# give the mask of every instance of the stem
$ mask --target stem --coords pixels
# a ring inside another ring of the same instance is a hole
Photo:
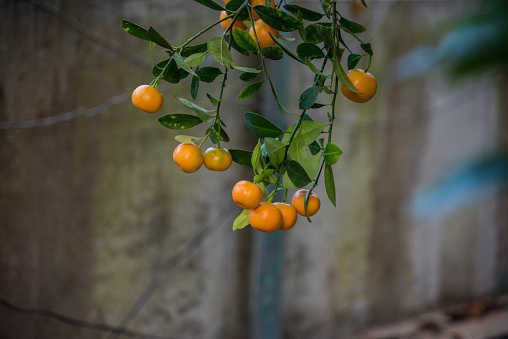
[[[226,20],[234,16],[234,14],[232,14],[227,17],[211,24],[204,29],[200,31],[196,34],[190,38],[180,46],[176,49],[180,51],[182,49],[191,42],[209,30],[214,27],[221,22]]]
[[[232,27],[236,21],[236,19],[240,13],[243,9],[245,7],[250,3],[250,0],[246,0],[236,11],[236,12],[230,15],[226,18],[223,20],[226,20],[231,17],[232,17],[232,20],[228,26],[224,31],[224,33],[220,36],[223,37],[229,30],[230,32],[232,37],[233,32],[232,31]]]

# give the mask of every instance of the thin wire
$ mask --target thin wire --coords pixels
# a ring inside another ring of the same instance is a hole
[[[220,220],[224,220],[224,222],[221,226],[225,225],[236,211],[236,210],[229,205],[225,205],[212,222],[211,222],[188,243],[179,253],[167,260],[155,275],[122,319],[117,327],[126,329],[130,323],[150,298],[171,269],[194,253],[198,249],[202,246],[202,245],[214,232],[220,228],[215,226]],[[110,331],[106,337],[108,339],[113,339],[124,333],[119,331]],[[229,210],[229,213],[225,214],[226,210]]]
[[[27,0],[31,3],[39,7],[49,13],[75,30],[82,35],[95,42],[109,49],[119,55],[127,59],[134,64],[145,69],[151,69],[152,64],[115,41],[110,39],[91,29],[57,7],[42,0]]]

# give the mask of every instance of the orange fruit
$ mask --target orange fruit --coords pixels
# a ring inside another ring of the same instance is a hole
[[[243,30],[247,29],[247,26],[241,21],[235,21],[235,22],[233,25],[233,29],[236,28],[242,29]],[[220,23],[225,31],[230,24],[232,20],[233,19],[228,19],[226,20],[225,20]],[[228,16],[227,12],[225,11],[221,11],[220,16],[220,18],[221,20]]]
[[[375,95],[377,88],[377,83],[375,77],[371,74],[362,70],[358,69],[353,69],[349,71],[348,70],[347,75],[359,93],[355,93],[351,91],[345,87],[341,84],[341,91],[345,97],[355,102],[359,103],[363,103],[369,101]]]
[[[232,162],[232,155],[227,149],[218,147],[209,147],[204,153],[204,164],[207,169],[217,171],[225,171],[231,166]]]
[[[202,165],[204,161],[204,157],[199,147],[194,144],[190,143],[182,143],[176,147],[173,153],[173,159],[180,169],[186,173],[192,173],[198,170]]]
[[[297,218],[297,213],[295,208],[290,204],[279,202],[275,202],[274,204],[281,212],[283,216],[282,225],[280,229],[283,230],[288,230],[292,228],[296,224]]]
[[[304,189],[300,189],[293,195],[292,200],[292,205],[296,210],[297,213],[303,216],[306,216],[304,204],[305,197],[308,191],[308,190]],[[312,192],[309,198],[307,208],[308,206],[308,216],[312,216],[317,213],[320,207],[320,199],[316,193]]]
[[[257,207],[249,212],[249,222],[253,228],[262,231],[271,233],[276,231],[281,228],[283,220],[283,215],[281,211],[277,206],[272,203],[265,202],[261,202]]]
[[[263,192],[259,186],[251,182],[243,180],[235,184],[232,191],[232,197],[235,203],[240,207],[244,209],[252,209],[256,207],[260,204],[263,197]]]
[[[265,5],[265,0],[251,0],[251,6],[254,7],[258,5]],[[252,17],[255,19],[260,19],[259,15],[253,9],[251,12]],[[275,7],[275,3],[274,0],[271,0],[270,3],[270,7]]]
[[[159,90],[151,86],[147,85],[141,85],[136,88],[133,92],[131,97],[133,105],[138,108],[148,113],[154,113],[158,111],[162,108],[164,100],[163,96]]]
[[[226,5],[230,0],[223,0]]]
[[[257,20],[253,26],[255,29],[256,33],[259,43],[261,49],[267,46],[272,46],[276,44],[268,32],[271,32],[274,37],[279,38],[279,31],[269,26],[261,20]],[[249,34],[255,42],[256,40],[252,26],[249,30]]]

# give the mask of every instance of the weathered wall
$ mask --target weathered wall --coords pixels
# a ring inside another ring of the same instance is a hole
[[[121,18],[156,27],[177,44],[215,18],[214,13],[192,1],[33,1],[3,1],[0,10],[0,122],[25,121],[56,116],[83,107],[88,115],[46,126],[0,130],[0,298],[20,307],[45,309],[88,322],[118,325],[148,285],[153,293],[128,325],[131,330],[167,337],[220,338],[247,338],[249,334],[249,296],[251,276],[252,230],[231,231],[232,218],[240,211],[230,199],[230,189],[236,181],[252,176],[250,172],[235,164],[226,175],[203,170],[189,176],[180,172],[171,160],[175,134],[158,125],[155,115],[147,115],[132,107],[129,94],[138,84],[151,82],[148,45],[128,35],[120,27]],[[467,9],[470,3],[459,1],[425,2],[415,1],[373,2],[367,11],[355,11],[369,29],[376,54],[371,70],[379,80],[379,92],[373,101],[360,106],[340,99],[335,141],[345,152],[334,170],[337,186],[337,209],[327,202],[324,190],[318,189],[324,205],[309,225],[302,218],[294,229],[284,234],[283,325],[285,338],[337,338],[374,324],[390,322],[418,311],[492,292],[507,262],[506,196],[493,198],[444,218],[414,221],[403,208],[416,188],[465,158],[503,143],[506,106],[506,79],[502,84],[488,79],[452,86],[436,75],[398,82],[392,60],[422,42],[421,28]],[[70,325],[39,315],[25,315],[0,305],[0,338],[104,338],[105,332]],[[229,134],[236,137],[229,148],[250,148],[254,142],[244,130],[242,114],[257,103],[235,101],[241,85],[229,84],[226,116]],[[165,87],[165,113],[187,113],[171,93],[189,98],[188,85]],[[174,268],[170,260],[204,229],[206,242]],[[291,110],[303,88],[299,86],[310,74],[291,71],[285,81],[290,87]],[[341,3],[346,13],[354,11],[349,2]]]

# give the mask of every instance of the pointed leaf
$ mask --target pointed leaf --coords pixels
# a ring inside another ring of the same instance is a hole
[[[251,160],[252,156],[252,151],[237,149],[229,149],[230,152],[232,156],[233,161],[241,165],[252,168]]]
[[[238,45],[238,44],[234,38],[230,38],[232,37],[230,33],[228,33],[224,38],[228,44],[231,39],[231,47],[241,54],[246,55],[244,56],[249,56],[249,51],[245,49]]]
[[[147,30],[143,27],[124,19],[121,22],[123,29],[128,33],[136,37],[144,40],[151,41],[150,36],[149,38]]]
[[[237,12],[240,7],[245,3],[245,0],[229,0],[225,6],[225,10],[226,9],[228,13]],[[249,17],[247,6],[246,5],[238,15],[237,17],[237,21],[240,21],[247,20]]]
[[[340,60],[337,56],[334,61],[334,65],[335,73],[337,77],[341,83],[345,87],[355,93],[359,93],[357,89],[354,86],[343,69],[340,63]]]
[[[263,157],[261,148],[261,144],[258,140],[258,143],[254,149],[252,153],[251,162],[251,164],[255,174],[258,174],[262,172],[264,165]]]
[[[179,53],[175,53],[173,56],[174,59],[177,64],[180,68],[193,75],[194,76],[198,76],[186,63]]]
[[[333,38],[333,29],[331,26],[324,24],[319,23],[315,25],[315,26],[317,34],[322,38],[326,46],[330,47],[328,48],[333,48],[333,43],[334,45]]]
[[[313,24],[306,27],[305,26],[304,33],[304,38],[302,35],[302,40],[306,42],[315,44],[319,44],[323,42],[323,38],[317,33],[317,29],[316,28],[317,24]]]
[[[259,137],[263,138],[265,137],[269,137],[276,138],[284,132],[279,127],[266,118],[258,114],[251,112],[245,112],[244,119],[246,124],[250,131]]]
[[[219,75],[223,74],[220,69],[213,67],[204,67],[197,70],[196,69],[196,73],[199,77],[201,81],[208,83],[212,83]]]
[[[275,29],[280,31],[289,32],[296,30],[301,26],[302,26],[303,22],[295,18],[289,14],[281,10],[274,7],[270,7],[259,5],[254,7],[255,12],[257,13],[263,22]]]
[[[321,4],[323,9],[323,11],[328,18],[330,19],[331,9],[332,9],[332,5],[330,0],[321,0]]]
[[[207,43],[203,43],[201,44],[189,46],[185,46],[182,50],[180,54],[183,56],[181,57],[188,57],[196,53],[206,53],[208,49],[208,47]]]
[[[279,45],[286,54],[296,60],[301,63],[303,63],[297,55],[283,43],[268,31],[269,34],[277,45]]]
[[[196,114],[201,120],[205,122],[209,122],[212,120],[212,116],[209,114],[207,110],[183,98],[180,98],[175,96],[180,102],[190,109],[193,109]]]
[[[257,73],[255,74],[261,73],[261,70],[253,68],[237,66],[233,66],[234,69],[244,72],[251,73]]]
[[[195,76],[192,77],[191,86],[191,97],[194,99],[192,100],[196,100],[199,88],[199,78]]]
[[[303,187],[310,183],[312,180],[310,179],[305,171],[301,165],[297,162],[293,160],[287,160],[286,162],[287,174],[292,183],[298,188]]]
[[[299,101],[299,107],[302,111],[309,108],[314,104],[317,99],[318,95],[322,92],[323,88],[322,86],[312,86],[304,91],[301,95]]]
[[[333,205],[336,206],[336,197],[335,184],[334,180],[333,171],[331,165],[325,165],[325,186],[328,198]]]
[[[233,226],[233,231],[240,229],[242,229],[249,225],[249,216],[250,210],[246,209],[245,208],[235,220],[234,219]]]
[[[366,0],[361,0],[361,2],[367,9],[367,5],[365,1]]]
[[[310,43],[305,43],[305,42],[298,45],[296,51],[297,49],[297,54],[303,61],[307,58],[311,60],[314,59],[320,59],[325,57],[325,55],[321,49],[317,45]]]
[[[219,100],[218,100],[212,96],[208,93],[206,94],[211,103],[215,106],[217,106],[219,102]]]
[[[360,45],[363,50],[367,53],[372,56],[373,55],[373,51],[371,45],[371,43],[367,43],[365,44],[363,43]]]
[[[226,67],[230,68],[234,65],[233,58],[228,48],[226,41],[220,37],[216,37],[208,41],[208,50],[214,59],[220,64]]]
[[[216,3],[212,0],[193,0],[207,7],[217,11],[221,11],[225,10],[224,8]]]
[[[167,128],[175,130],[179,130],[188,129],[200,124],[203,121],[199,117],[191,115],[183,114],[167,114],[159,117],[158,120],[160,124]]]
[[[210,139],[213,144],[219,144],[223,139],[219,132],[216,131],[213,127],[214,126],[210,126],[207,130],[207,134],[209,135]]]
[[[300,12],[302,16],[303,19],[310,21],[319,21],[323,16],[324,15],[300,6],[287,4],[283,6],[287,11],[295,15],[297,15],[299,11]]]
[[[168,49],[168,50],[173,51],[173,49],[169,42],[158,32],[151,26],[148,29],[147,33],[151,41],[152,41],[158,45]]]
[[[283,51],[281,47],[279,46],[266,46],[261,50],[261,54],[265,57],[272,60],[279,60],[283,58]]]
[[[308,146],[309,149],[312,155],[314,155],[318,154],[321,150],[322,149],[318,142],[316,140],[309,145]]]
[[[178,135],[174,137],[175,140],[181,143],[194,143],[197,141],[202,139],[203,138],[199,138],[192,136],[182,135]]]
[[[240,93],[238,97],[238,99],[247,99],[251,97],[257,93],[260,89],[264,82],[264,80],[262,81],[256,82],[249,85],[243,89]]]
[[[358,23],[348,20],[343,17],[341,17],[339,21],[340,27],[345,29],[350,32],[355,34],[365,32],[367,29],[365,27]]]
[[[316,154],[318,155],[309,156],[298,160],[298,162],[306,172],[309,177],[311,179],[315,177],[319,171],[320,165],[321,154]]]
[[[235,41],[240,47],[250,51],[256,52],[257,50],[256,44],[254,40],[252,38],[249,33],[248,33],[244,30],[238,28],[234,28],[233,31],[233,36]]]
[[[361,59],[362,57],[362,55],[351,53],[348,57],[348,70],[355,68]]]
[[[286,146],[281,142],[276,139],[272,138],[265,138],[265,147],[268,153],[269,158],[272,165],[274,165],[277,169],[284,159],[285,154],[286,150]]]
[[[191,55],[185,59],[185,63],[190,67],[195,67],[199,66],[205,61],[206,53],[200,52]]]
[[[327,165],[332,165],[336,163],[339,159],[343,152],[340,148],[330,141],[326,146],[323,152],[323,154],[325,161]]]
[[[317,139],[327,125],[323,123],[316,121],[303,121],[301,124],[301,128],[299,133],[300,133],[303,139],[305,145],[309,145]]]
[[[317,67],[313,65],[311,61],[308,59],[306,59],[306,64],[312,72],[316,74],[321,76],[325,76]],[[312,106],[311,107],[312,109]]]
[[[257,76],[258,75],[254,73],[250,73],[247,72],[243,73],[238,77],[242,80],[242,81],[247,82],[253,81]]]

